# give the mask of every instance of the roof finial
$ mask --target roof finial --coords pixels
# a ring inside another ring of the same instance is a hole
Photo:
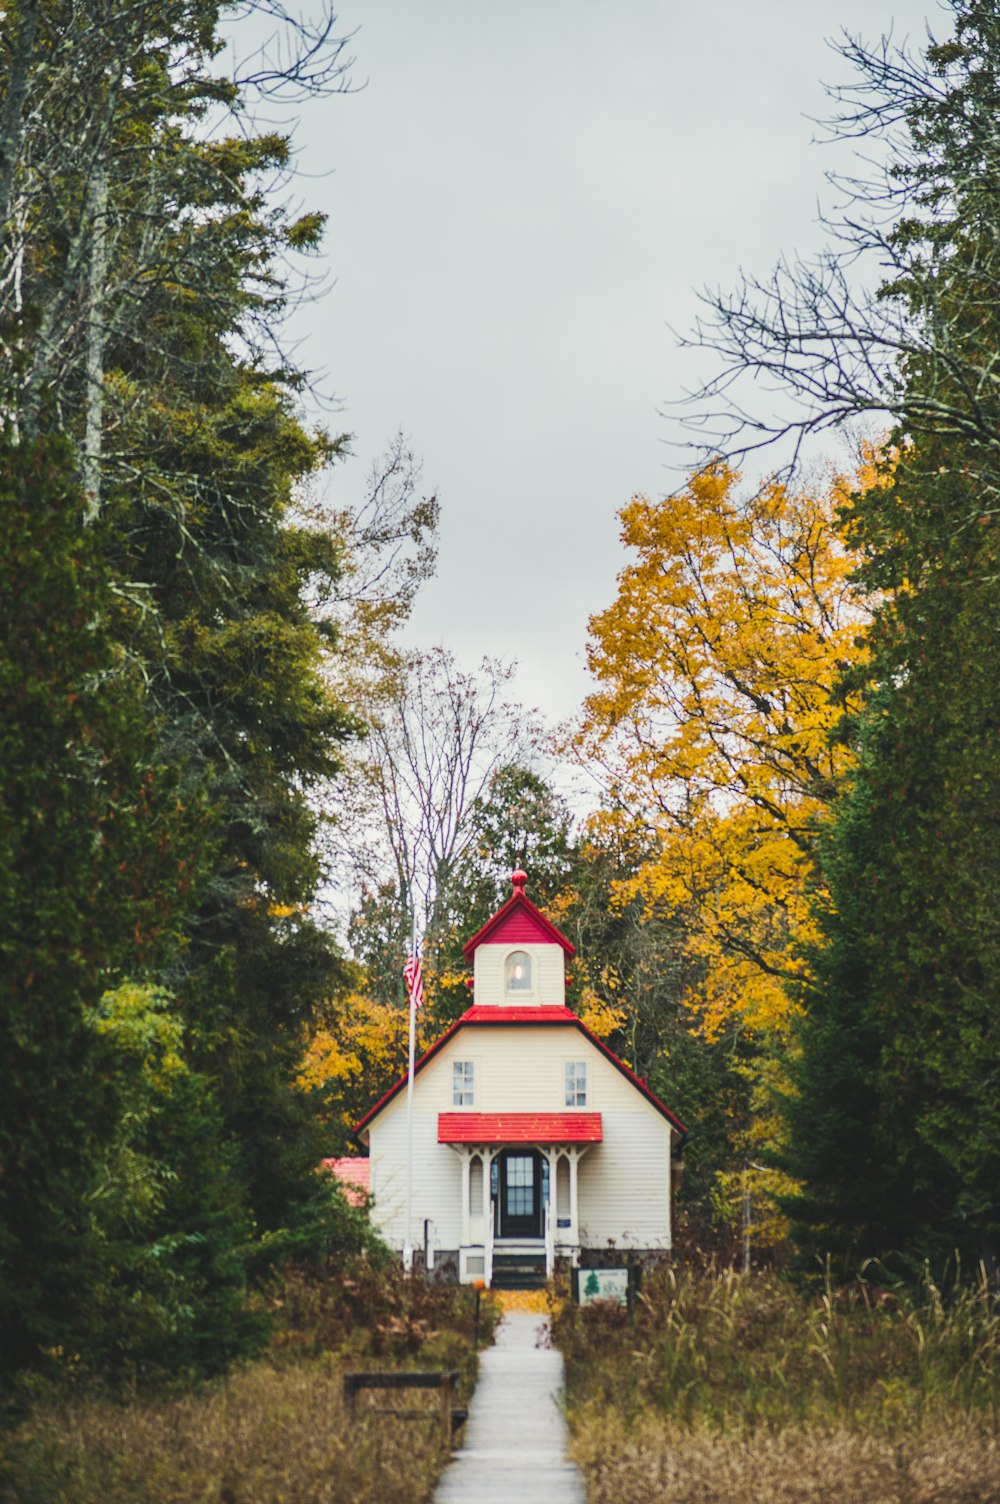
[[[527,875],[524,870],[519,867],[511,874],[511,880],[515,895],[523,895],[527,880]]]

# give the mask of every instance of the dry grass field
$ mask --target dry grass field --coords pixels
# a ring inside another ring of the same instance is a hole
[[[744,1434],[645,1420],[627,1429],[619,1418],[606,1415],[577,1422],[573,1454],[587,1478],[589,1504],[768,1504],[995,1504],[1000,1498],[1000,1449],[996,1437],[975,1426],[931,1424],[904,1441],[857,1429],[793,1426]]]
[[[120,1403],[98,1397],[40,1407],[28,1424],[8,1441],[2,1497],[17,1504],[279,1504],[419,1504],[428,1499],[447,1454],[433,1410],[426,1422],[364,1417],[350,1423],[342,1401],[342,1371],[338,1365],[315,1362],[278,1369],[261,1363],[199,1393],[175,1399],[149,1398]]]
[[[778,1277],[665,1271],[650,1279],[631,1320],[620,1308],[556,1306],[555,1335],[566,1356],[568,1406],[575,1457],[587,1477],[589,1504],[1000,1504],[1000,1307],[985,1286],[945,1302],[931,1286],[918,1297],[882,1299],[859,1283],[846,1293],[800,1294]]]
[[[459,1369],[465,1396],[474,1382],[475,1292],[431,1290],[420,1281],[360,1268],[318,1280],[287,1274],[272,1293],[280,1321],[271,1349],[262,1360],[189,1392],[170,1394],[149,1386],[130,1394],[102,1395],[85,1385],[40,1398],[19,1427],[0,1436],[0,1497],[4,1504],[425,1504],[449,1455],[433,1393],[410,1392],[395,1402],[407,1408],[427,1407],[427,1420],[369,1414],[366,1397],[359,1398],[357,1418],[351,1420],[343,1401],[343,1371],[362,1368]],[[481,1301],[479,1341],[489,1341],[498,1310],[485,1299]],[[380,1395],[373,1403],[392,1405],[395,1397]]]

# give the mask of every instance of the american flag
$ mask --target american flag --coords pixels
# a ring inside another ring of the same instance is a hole
[[[419,952],[414,952],[408,957],[404,966],[404,976],[407,986],[410,1006],[414,1008],[421,1006],[423,1001],[422,973]]]

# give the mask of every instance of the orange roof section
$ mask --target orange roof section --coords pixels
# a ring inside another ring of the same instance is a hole
[[[357,1155],[337,1158],[327,1158],[321,1161],[322,1167],[334,1175],[341,1184],[345,1198],[354,1205],[363,1205],[370,1191],[370,1176],[371,1162],[368,1158]]]

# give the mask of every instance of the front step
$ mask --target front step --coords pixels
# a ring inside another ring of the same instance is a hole
[[[499,1268],[545,1270],[545,1253],[526,1252],[494,1253],[493,1260],[494,1271]]]
[[[547,1282],[544,1272],[507,1269],[494,1271],[491,1288],[498,1290],[536,1290],[545,1288]]]
[[[545,1260],[544,1254],[524,1253],[494,1254],[492,1287],[497,1289],[514,1290],[532,1290],[544,1288],[546,1283]]]

